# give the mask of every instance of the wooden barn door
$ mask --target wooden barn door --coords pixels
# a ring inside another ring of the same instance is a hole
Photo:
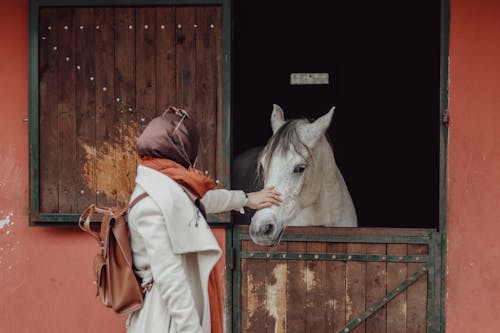
[[[248,234],[248,227],[235,228],[233,243],[237,247],[233,277],[233,309],[241,309],[233,317],[233,332],[302,332],[320,333],[324,332],[389,333],[418,333],[439,331],[439,273],[438,235],[435,230],[411,229],[289,227],[279,245],[271,248],[254,245]]]
[[[202,136],[197,167],[216,179],[223,177],[220,157],[221,127],[221,75],[222,29],[221,8],[213,6],[191,7],[107,7],[83,8],[41,8],[39,18],[39,205],[41,214],[80,213],[82,209],[92,203],[106,205],[125,204],[134,185],[137,162],[135,140],[150,120],[159,115],[171,104],[186,109],[189,115],[198,122]]]

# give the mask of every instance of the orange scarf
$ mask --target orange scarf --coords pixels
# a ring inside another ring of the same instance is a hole
[[[188,188],[201,199],[207,191],[215,189],[216,186],[212,179],[205,176],[201,171],[191,167],[187,169],[172,160],[159,158],[144,157],[142,160],[142,165],[163,173],[178,183]],[[222,290],[216,272],[215,267],[210,274],[208,284],[208,289],[210,306],[211,324],[211,333],[223,333],[223,309],[220,297]]]
[[[215,189],[216,186],[213,180],[207,177],[199,170],[191,167],[188,170],[181,165],[169,159],[160,158],[144,157],[142,160],[142,165],[158,171],[166,175],[178,183],[190,189],[198,198],[202,198],[207,191]]]

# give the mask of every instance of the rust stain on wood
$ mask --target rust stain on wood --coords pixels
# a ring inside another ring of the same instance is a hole
[[[133,156],[136,148],[136,140],[142,131],[142,127],[133,121],[128,124],[121,123],[115,130],[119,133],[117,137],[122,137],[123,141],[119,144],[111,142],[104,142],[97,153],[95,145],[81,144],[86,156],[85,162],[82,169],[82,176],[89,190],[94,182],[95,173],[101,175],[101,179],[100,188],[95,189],[101,195],[112,201],[118,191],[127,195],[121,197],[128,197],[133,189],[134,182],[130,183],[123,180],[135,179],[135,173],[126,177],[116,177],[116,174],[108,172],[111,170],[116,170],[120,173],[128,172],[116,163],[115,154],[123,156]],[[127,202],[118,202],[120,206]],[[94,159],[96,163],[94,167]]]

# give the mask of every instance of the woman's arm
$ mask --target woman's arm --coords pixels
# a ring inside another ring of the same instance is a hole
[[[247,197],[243,191],[235,190],[216,189],[207,192],[201,200],[202,203],[205,207],[207,214],[226,212],[225,211],[235,210],[239,211],[246,205],[247,201]]]
[[[269,207],[274,204],[279,205],[281,201],[279,192],[275,191],[273,187],[269,187],[257,192],[253,192],[246,194],[242,191],[236,190],[231,190],[220,189],[208,191],[201,200],[205,207],[207,213],[218,213],[233,210],[241,211],[245,206],[254,209],[259,209]]]

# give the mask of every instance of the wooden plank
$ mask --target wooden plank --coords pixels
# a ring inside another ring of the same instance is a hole
[[[224,162],[229,160],[228,152],[224,152],[224,147],[223,140],[225,135],[223,132],[223,124],[224,122],[222,110],[222,69],[223,65],[222,60],[222,7],[220,6],[216,7],[216,14],[214,26],[215,34],[216,67],[216,92],[215,96],[216,100],[216,127],[214,136],[215,138],[215,170],[213,174],[216,179],[223,187],[229,185],[230,174],[229,163],[224,164]],[[229,211],[217,215],[221,221],[230,221],[230,215]],[[222,168],[225,164],[226,169]]]
[[[266,307],[267,290],[266,289],[267,282],[266,267],[266,259],[249,259],[247,262],[247,308],[248,314],[246,323],[242,323],[242,331],[251,333],[254,332],[266,332],[267,328],[267,319],[268,313]],[[248,251],[262,251],[267,248],[257,245],[250,241],[247,245]]]
[[[242,331],[247,332],[249,327],[248,308],[248,261],[253,259],[242,259],[241,262],[240,282],[241,308],[240,314],[241,316],[240,321],[241,319],[240,326]],[[249,246],[252,241],[241,241],[241,251],[249,251]]]
[[[142,126],[148,123],[156,116],[156,92],[155,45],[156,36],[155,31],[156,22],[155,21],[155,8],[149,7],[140,7],[136,9],[136,66],[136,102],[135,109],[136,117],[135,121]]]
[[[95,46],[94,32],[95,28],[94,15],[94,8],[74,8],[75,40],[75,50],[85,50],[85,52],[76,52],[76,62],[77,66],[76,77],[76,108],[77,130],[77,144],[76,153],[77,157],[76,180],[77,202],[76,206],[78,213],[96,201],[95,144],[95,72],[95,62],[94,58]]]
[[[194,7],[176,7],[176,69],[177,105],[186,110],[192,119],[198,119],[197,114],[198,110],[194,110],[195,102],[195,97],[196,59],[196,44],[194,26],[196,20]]]
[[[326,332],[326,276],[326,262],[317,260],[309,260],[305,262],[307,266],[306,279],[306,288],[307,292],[306,297],[306,332],[316,332],[314,333]],[[326,253],[326,243],[322,242],[307,242],[307,253]]]
[[[384,262],[367,262],[367,271],[366,286],[367,290],[366,299],[366,306],[369,306],[381,300],[387,293],[386,285],[387,281],[387,264]],[[383,307],[366,320],[366,331],[372,333],[386,333],[386,309]],[[387,254],[386,244],[367,244],[367,254],[379,254],[383,255]]]
[[[313,227],[288,227],[285,234],[296,235],[304,235],[302,234],[312,235],[316,234],[321,235],[344,236],[403,236],[401,237],[410,236],[428,236],[430,230],[426,229],[394,228],[349,228]]]
[[[197,167],[203,170],[207,170],[210,177],[216,177],[216,165],[215,167],[217,138],[216,131],[217,103],[216,95],[217,85],[217,69],[216,34],[215,29],[216,11],[216,7],[196,7],[195,11],[196,15],[196,23],[195,34],[196,46],[195,61],[196,61],[195,94],[193,117],[195,114],[201,138],[198,152]]]
[[[267,272],[266,295],[266,309],[268,314],[266,326],[269,333],[280,332],[284,332],[286,327],[287,293],[287,278],[288,272],[286,260],[267,260],[266,267]],[[287,242],[281,242],[276,246],[268,248],[268,253],[287,253]]]
[[[406,290],[402,292],[387,304],[387,333],[402,333],[406,332]],[[407,278],[407,263],[387,263],[387,290],[391,290],[397,287],[401,282]],[[387,244],[387,255],[396,255],[403,256],[407,254],[407,244]]]
[[[407,307],[406,330],[407,333],[425,333],[427,330],[427,275],[423,276],[407,289]],[[427,245],[414,245],[408,244],[408,255],[428,255],[428,250]],[[412,274],[420,268],[423,264],[411,263],[408,266],[408,276]]]
[[[346,321],[348,322],[359,316],[363,312],[365,311],[366,289],[366,262],[346,262]],[[347,243],[347,250],[348,254],[366,254],[366,244]],[[357,333],[365,332],[365,323],[363,322],[350,332]]]
[[[66,213],[79,212],[76,206],[78,195],[75,188],[76,180],[77,164],[76,145],[77,147],[76,130],[76,68],[75,43],[74,14],[72,9],[68,8],[57,9],[61,15],[57,23],[57,30],[59,34],[58,81],[57,93],[58,103],[57,111],[58,111],[59,130],[57,167],[59,176],[58,179],[59,195],[59,213]]]
[[[286,311],[286,315],[285,332],[306,332],[306,293],[306,274],[307,270],[305,260],[289,260],[287,267],[288,272],[287,279],[286,303],[288,304]],[[307,244],[306,242],[287,242],[288,253],[305,253]]]
[[[176,67],[176,54],[175,39],[176,35],[175,12],[175,8],[171,7],[158,7],[156,10],[156,45],[155,49],[156,55],[156,114],[160,116],[169,106],[177,104]]]
[[[115,8],[115,15],[115,109],[117,128],[119,139],[115,146],[116,154],[117,173],[115,177],[117,194],[117,205],[123,205],[128,201],[131,190],[135,182],[136,165],[135,142],[135,133],[134,126],[138,126],[135,120],[134,109],[136,104],[135,99],[135,8]]]
[[[326,314],[327,332],[336,332],[342,328],[345,324],[346,314],[346,262],[340,261],[328,261],[326,264],[327,269],[326,276],[327,283],[326,290]],[[345,243],[327,243],[326,245],[327,253],[340,254],[346,253],[347,247]]]
[[[41,9],[40,13],[39,40],[39,110],[39,135],[40,140],[39,144],[40,168],[40,213],[55,213],[59,212],[58,193],[58,168],[57,164],[58,154],[58,128],[57,96],[54,92],[58,90],[58,56],[60,52],[58,44],[57,19],[59,14],[57,10],[53,9]]]
[[[223,121],[222,98],[223,93],[222,88],[222,70],[223,66],[222,49],[222,8],[217,6],[216,10],[215,29],[216,60],[217,72],[216,70],[217,77],[216,106],[217,110],[216,129],[217,144],[216,145],[216,170],[215,174],[217,179],[222,181],[224,179],[230,180],[230,169],[223,170],[223,160],[229,158],[229,156],[224,156],[223,147],[223,127],[222,129]],[[229,214],[223,221],[229,221]]]
[[[96,71],[95,75],[96,89],[96,188],[96,197],[97,204],[107,206],[112,206],[116,205],[116,195],[115,176],[117,173],[115,145],[118,139],[116,134],[115,117],[114,76],[114,28],[113,24],[114,16],[114,10],[111,8],[100,8],[95,10],[96,25],[95,30],[95,41],[96,45],[95,52]]]

